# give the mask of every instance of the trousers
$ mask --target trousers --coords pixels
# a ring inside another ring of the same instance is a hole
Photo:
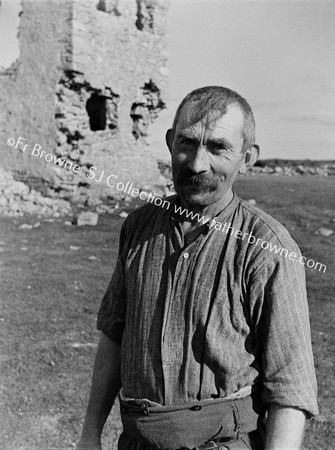
[[[146,402],[138,403],[120,401],[122,422],[124,431],[119,440],[118,450],[208,450],[213,448],[244,449],[261,450],[264,446],[262,434],[262,422],[265,412],[265,408],[256,392],[249,396],[232,400],[218,399],[211,401],[206,400],[174,406],[151,407]]]
[[[265,442],[264,432],[256,430],[256,431],[240,437],[239,439],[233,441],[221,442],[214,442],[207,444],[203,446],[196,447],[192,450],[203,450],[218,449],[239,450],[264,450],[264,446]],[[118,450],[157,450],[157,447],[154,447],[139,441],[135,439],[123,432],[120,436],[118,443]]]

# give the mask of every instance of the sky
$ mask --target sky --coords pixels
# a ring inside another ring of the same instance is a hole
[[[166,109],[151,128],[151,148],[158,156],[169,158],[164,143],[165,130],[171,125],[175,111],[179,103],[188,92],[197,87],[216,84],[226,86],[238,92],[248,100],[255,114],[257,140],[261,148],[261,158],[318,159],[335,159],[335,2],[317,1],[254,1],[198,0],[171,0],[170,16],[169,61],[170,75]]]
[[[226,86],[237,91],[248,100],[255,114],[257,141],[261,148],[261,158],[318,159],[335,159],[335,1],[317,0],[312,1],[238,0],[170,0],[171,4],[169,15],[170,24],[169,33],[170,73],[168,90],[165,97],[167,107],[151,127],[150,148],[157,157],[168,159],[169,155],[164,142],[165,131],[171,125],[176,108],[184,96],[193,89],[201,86],[215,84]],[[8,67],[19,55],[18,42],[16,38],[20,0],[3,0],[0,12],[0,66]]]
[[[20,0],[0,0],[0,67],[7,68],[19,57],[19,43],[17,37],[19,22],[19,14],[21,9]]]

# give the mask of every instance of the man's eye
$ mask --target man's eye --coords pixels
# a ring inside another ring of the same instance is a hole
[[[217,153],[224,152],[226,149],[225,145],[220,143],[214,143],[209,145],[209,150],[212,152]]]
[[[180,145],[188,146],[192,146],[194,145],[194,141],[190,140],[192,139],[181,138],[177,140],[177,143]]]

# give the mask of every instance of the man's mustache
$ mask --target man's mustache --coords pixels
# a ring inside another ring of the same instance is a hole
[[[217,186],[218,182],[220,182],[219,177],[205,173],[199,173],[197,174],[192,171],[188,169],[184,169],[177,174],[176,182],[181,186],[189,187],[204,190],[215,190]]]

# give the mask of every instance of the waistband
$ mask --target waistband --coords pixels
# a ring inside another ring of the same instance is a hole
[[[166,450],[204,448],[215,448],[216,442],[227,442],[227,440],[237,440],[240,436],[256,430],[264,414],[264,406],[261,401],[259,393],[255,392],[250,395],[242,398],[229,399],[225,398],[220,399],[206,400],[178,405],[166,406],[151,406],[145,401],[139,404],[135,402],[126,402],[120,399],[121,417],[125,433],[139,441],[157,448]]]
[[[226,397],[220,398],[214,398],[206,399],[199,401],[194,401],[193,404],[198,404],[202,403],[204,404],[208,403],[208,404],[228,401],[246,397],[250,395],[257,390],[257,386],[253,386],[249,385],[244,387],[230,395]],[[146,398],[138,399],[127,397],[124,392],[122,387],[118,395],[120,401],[127,403],[128,405],[141,406],[147,405],[148,409],[149,407],[162,408],[154,411],[157,412],[171,409],[171,406],[165,406],[158,403],[150,400]],[[184,408],[189,409],[192,402],[188,402],[188,403],[180,405],[176,405],[172,407],[174,409],[182,409]]]

